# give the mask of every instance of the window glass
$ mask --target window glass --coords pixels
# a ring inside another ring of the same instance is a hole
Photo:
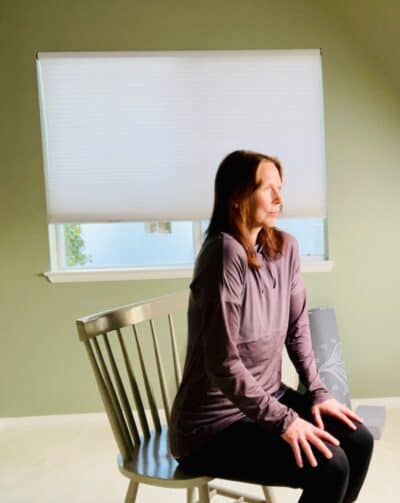
[[[112,223],[70,224],[63,225],[64,239],[58,246],[64,246],[61,255],[63,259],[62,269],[91,268],[100,268],[178,266],[192,266],[195,259],[193,222],[181,222]],[[299,243],[300,255],[326,257],[325,244],[325,219],[278,219],[277,227],[295,236]],[[204,233],[208,225],[208,221],[201,221],[201,230],[204,240]]]
[[[192,227],[192,222],[177,222],[131,223],[112,223],[70,224],[64,225],[65,258],[64,263],[64,268],[93,268],[171,266],[191,266],[194,258]],[[71,228],[75,228],[75,232],[71,232]],[[71,247],[71,240],[75,241]]]
[[[311,218],[307,219],[277,219],[277,227],[293,235],[297,238],[299,244],[300,254],[303,256],[320,256],[325,258],[327,254],[325,248],[325,219],[319,218]]]

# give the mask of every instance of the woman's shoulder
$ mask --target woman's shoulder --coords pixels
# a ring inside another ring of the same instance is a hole
[[[247,263],[247,256],[244,248],[240,242],[235,237],[228,233],[224,232],[221,232],[209,237],[204,241],[196,261],[198,264],[213,263],[219,263],[223,266],[229,263],[234,262],[240,265],[245,266]]]
[[[297,240],[294,235],[280,229],[279,230],[279,231],[282,237],[283,243],[283,247],[289,249],[296,248],[294,247],[298,246]]]
[[[204,241],[200,251],[196,259],[192,281],[190,287],[195,296],[199,304],[204,304],[211,303],[220,290],[220,286],[223,285],[225,293],[225,299],[230,293],[231,297],[237,299],[243,287],[247,273],[248,266],[246,253],[242,245],[232,235],[222,232],[209,237]],[[231,293],[236,291],[236,296]]]
[[[239,257],[247,262],[247,257],[246,252],[243,246],[235,237],[228,233],[224,232],[219,232],[219,238],[221,242],[222,249],[225,257]]]
[[[203,244],[203,248],[209,250],[210,252],[221,253],[225,256],[240,256],[246,259],[246,254],[245,250],[243,246],[235,237],[230,234],[226,232],[220,232],[206,239]]]

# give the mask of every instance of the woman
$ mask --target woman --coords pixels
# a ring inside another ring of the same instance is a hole
[[[330,394],[319,377],[311,344],[305,291],[300,271],[300,260],[297,242],[294,237],[273,227],[281,208],[282,169],[278,160],[266,155],[249,151],[234,151],[223,160],[216,175],[214,208],[204,243],[196,261],[188,309],[188,345],[182,381],[173,405],[169,438],[171,451],[184,470],[194,473],[267,485],[277,485],[304,488],[300,502],[337,503],[355,501],[366,475],[373,448],[373,438],[358,416]],[[303,396],[281,382],[281,363],[284,343],[306,390]]]

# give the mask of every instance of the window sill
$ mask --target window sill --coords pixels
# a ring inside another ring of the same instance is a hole
[[[332,260],[320,259],[316,259],[312,260],[305,258],[301,260],[301,273],[312,273],[327,272],[331,272],[334,266],[334,262]]]
[[[124,268],[102,269],[87,269],[46,272],[42,274],[52,283],[87,282],[114,281],[161,279],[184,278],[191,278],[193,273],[193,267],[160,267],[156,268]],[[302,273],[321,272],[329,272],[333,269],[334,261],[324,260],[315,260],[317,261],[303,260],[301,266]]]

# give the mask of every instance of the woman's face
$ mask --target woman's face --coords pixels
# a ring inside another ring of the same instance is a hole
[[[273,162],[264,160],[259,163],[256,172],[256,181],[258,188],[254,191],[250,197],[250,219],[249,228],[266,227],[274,227],[277,218],[280,212],[282,202],[281,193],[281,188],[282,184],[278,169]]]

